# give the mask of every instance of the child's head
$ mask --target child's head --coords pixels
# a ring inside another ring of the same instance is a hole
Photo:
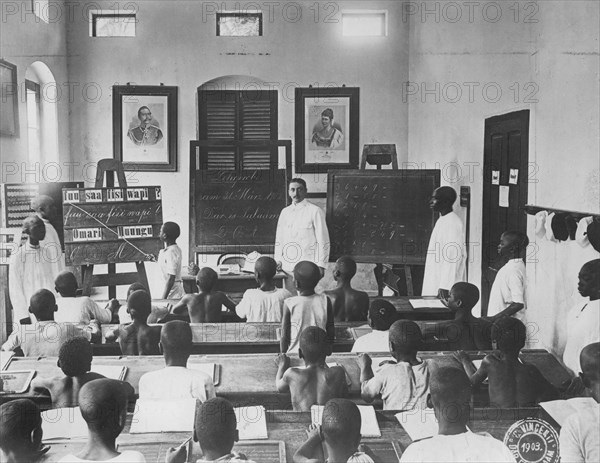
[[[264,282],[269,281],[273,279],[276,273],[277,269],[277,265],[276,261],[272,258],[267,256],[262,256],[255,262],[255,275],[256,279],[260,282]]]
[[[54,202],[52,198],[46,195],[40,195],[32,200],[30,204],[31,208],[43,218],[47,220],[51,219],[54,213]]]
[[[321,275],[319,267],[315,263],[307,261],[302,261],[295,265],[293,273],[294,273],[294,278],[297,289],[302,290],[313,290],[321,279]]]
[[[331,346],[327,338],[327,333],[321,328],[314,326],[309,326],[301,332],[299,342],[299,356],[304,359],[308,363],[316,363],[325,359],[325,357],[331,353]]]
[[[325,442],[330,446],[335,449],[356,451],[361,439],[360,428],[361,430],[361,416],[357,405],[352,401],[345,399],[331,399],[325,404],[322,419],[322,431]]]
[[[415,356],[420,348],[423,340],[422,333],[419,327],[415,322],[408,320],[398,320],[391,325],[389,332],[389,337],[390,351],[394,357],[403,356]]]
[[[55,279],[55,290],[63,297],[75,297],[78,289],[78,284],[75,276],[72,272],[64,271],[59,273]]]
[[[23,232],[28,235],[30,240],[36,245],[45,238],[46,228],[44,223],[41,218],[36,215],[33,215],[26,218],[23,223]]]
[[[352,280],[357,270],[357,265],[355,261],[349,256],[341,256],[336,262],[334,272],[334,279],[348,282]]]
[[[519,257],[524,258],[526,255],[526,249],[529,243],[529,239],[525,233],[512,230],[504,232],[501,236],[500,242],[498,246],[498,253],[505,258],[517,258]]]
[[[495,343],[497,349],[503,352],[517,354],[524,347],[526,339],[526,327],[521,321],[513,317],[503,317],[494,322],[491,332],[491,337],[492,343]]]
[[[239,438],[238,434],[236,417],[231,403],[225,399],[218,397],[206,401],[198,406],[196,410],[194,430],[194,437],[199,443],[204,453],[210,452],[216,458],[229,454],[234,444]]]
[[[138,282],[135,282],[129,286],[127,290],[127,299],[134,292],[140,290],[148,292],[148,290],[142,283]]]
[[[191,353],[193,338],[190,324],[183,321],[176,320],[165,323],[161,330],[160,346],[164,356],[170,358],[187,359]]]
[[[473,284],[465,282],[458,282],[452,286],[448,300],[448,307],[452,310],[457,311],[461,309],[466,309],[470,312],[477,302],[478,302],[480,294],[478,288]]]
[[[590,389],[592,395],[597,402],[600,402],[600,342],[595,342],[584,347],[580,354],[580,363],[582,371],[582,379],[586,388]]]
[[[78,400],[82,416],[86,422],[90,433],[109,439],[116,439],[121,432],[125,424],[126,418],[128,398],[128,394],[126,389],[120,381],[103,378],[90,381],[84,384],[79,391]]]
[[[213,289],[218,279],[218,275],[216,271],[209,267],[202,267],[196,276],[196,282],[198,287],[200,291],[205,292],[211,292]]]
[[[59,352],[57,364],[66,376],[71,377],[75,377],[80,376],[90,371],[93,357],[93,348],[89,341],[83,337],[76,337],[66,340],[61,346]]]
[[[50,291],[46,289],[40,289],[33,294],[30,300],[29,312],[33,314],[38,321],[50,321],[54,320],[54,314],[58,309],[54,294]]]
[[[594,259],[584,264],[581,269],[578,276],[578,291],[583,297],[598,298],[600,297],[600,259]]]
[[[146,323],[148,317],[151,313],[151,298],[149,293],[144,290],[137,290],[130,294],[127,300],[127,310],[133,320],[140,322]]]
[[[180,228],[178,224],[174,222],[166,222],[161,226],[160,233],[160,237],[163,241],[174,242],[180,235]]]
[[[465,426],[469,420],[471,395],[471,383],[466,373],[462,368],[450,367],[440,367],[432,370],[430,378],[430,396],[431,404],[434,409],[435,415],[440,423],[451,423],[455,426]]]
[[[451,210],[453,205],[457,198],[456,191],[451,187],[447,186],[443,186],[434,190],[431,197],[429,204],[431,209],[437,212],[450,208]]]
[[[397,311],[394,305],[386,299],[376,299],[371,302],[368,314],[368,317],[370,325],[373,329],[381,331],[387,331],[395,320]]]
[[[17,399],[5,403],[0,406],[0,450],[1,460],[6,462],[9,458],[13,461],[31,461],[31,456],[40,449],[42,438],[42,420],[39,407],[32,401],[28,399]]]

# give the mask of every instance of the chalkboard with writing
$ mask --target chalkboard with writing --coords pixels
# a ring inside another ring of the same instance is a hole
[[[84,182],[50,182],[48,183],[6,183],[1,185],[0,192],[0,204],[1,208],[0,221],[0,226],[6,228],[21,228],[24,219],[35,213],[30,206],[31,200],[40,195],[47,195],[53,199],[55,208],[55,214],[51,221],[58,234],[62,244],[64,245],[62,218],[62,188],[83,188]]]
[[[162,219],[161,186],[156,186],[129,188],[83,188],[63,190],[63,221],[65,237],[65,257],[67,265],[90,265],[111,263],[138,262],[150,259],[150,255],[157,256],[161,246],[159,235]]]
[[[352,255],[356,261],[366,263],[389,263],[424,264],[429,240],[435,221],[435,217],[428,203],[434,189],[440,185],[440,170],[336,170],[328,172],[327,220],[331,241],[330,260],[334,260],[343,255]]]
[[[286,205],[287,193],[286,172],[283,168],[271,170],[197,170],[194,182],[192,206],[194,219],[195,251],[200,253],[223,252],[250,252],[254,250],[261,252],[273,252],[277,222],[281,211]]]

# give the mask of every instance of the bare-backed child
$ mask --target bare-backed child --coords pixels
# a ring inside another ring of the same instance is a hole
[[[361,443],[361,416],[357,405],[348,399],[332,399],[326,403],[323,410],[322,425],[311,425],[307,432],[307,439],[298,449],[292,458],[294,463],[383,463],[381,459],[375,455],[367,445]]]
[[[498,350],[485,356],[480,367],[476,369],[467,353],[460,351],[455,354],[457,359],[461,362],[473,385],[480,385],[487,377],[489,385],[489,391],[490,405],[505,408],[529,406],[534,406],[541,401],[552,400],[558,398],[558,392],[543,376],[534,365],[522,363],[519,358],[520,350],[524,347],[526,338],[526,327],[521,321],[513,317],[503,317],[495,322],[492,328],[492,342]]]
[[[355,276],[357,269],[356,262],[349,256],[342,256],[336,261],[333,275],[337,285],[335,289],[324,291],[324,293],[331,299],[334,317],[335,321],[363,321],[367,319],[367,315],[369,308],[369,297],[366,292],[355,290],[351,285],[351,280]]]
[[[304,329],[300,337],[299,357],[304,360],[305,368],[290,368],[290,359],[284,354],[279,354],[278,361],[278,369],[276,379],[276,387],[280,393],[290,392],[294,411],[309,411],[312,405],[324,405],[329,399],[343,397],[347,394],[347,387],[345,371],[341,366],[328,367],[326,363],[326,357],[332,353],[331,344],[328,340],[326,332],[320,328],[312,326]]]
[[[315,294],[315,288],[321,278],[321,272],[318,266],[312,262],[302,261],[294,266],[294,281],[299,295],[288,298],[284,302],[284,306],[281,330],[281,338],[280,347],[282,353],[298,353],[300,333],[307,327],[312,326],[319,327],[327,332],[328,338],[333,343],[334,335],[334,320],[331,302],[325,294]]]
[[[160,355],[159,345],[161,326],[149,326],[146,321],[151,312],[151,299],[149,293],[143,290],[136,290],[128,298],[127,303],[128,311],[132,318],[132,323],[120,326],[105,337],[110,341],[118,337],[121,350],[124,355]]]
[[[447,301],[448,307],[454,314],[454,320],[440,322],[433,325],[428,325],[423,331],[424,339],[434,336],[447,344],[447,350],[491,350],[491,334],[492,322],[472,316],[472,310],[479,299],[479,290],[475,285],[465,282],[459,282],[452,286],[449,297]]]
[[[212,268],[205,267],[200,270],[196,276],[196,281],[199,293],[185,295],[177,304],[169,310],[174,314],[179,315],[188,311],[191,323],[218,323],[222,321],[222,307],[223,305],[231,312],[235,313],[235,303],[224,293],[219,291],[215,291],[214,287],[218,279],[218,275]]]
[[[248,322],[281,322],[284,300],[293,295],[285,288],[277,288],[274,281],[277,268],[277,263],[271,257],[263,256],[256,261],[254,274],[259,287],[246,290],[241,301],[236,308],[237,315]]]
[[[358,363],[360,368],[361,392],[362,399],[369,403],[378,397],[382,397],[384,410],[410,410],[416,407],[426,408],[427,395],[429,391],[429,379],[430,375],[428,361],[419,359],[417,355],[419,349],[422,344],[422,334],[418,325],[412,321],[400,320],[391,325],[389,336],[389,348],[396,362],[384,362],[374,375],[371,365],[373,361],[368,354],[359,354]]]

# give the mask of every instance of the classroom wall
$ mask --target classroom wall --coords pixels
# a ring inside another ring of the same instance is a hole
[[[430,168],[440,164],[444,183],[458,188],[470,184],[472,197],[471,224],[472,250],[481,242],[483,145],[484,123],[487,117],[524,109],[531,110],[529,154],[529,204],[600,213],[598,186],[599,157],[598,26],[599,3],[589,1],[550,1],[540,2],[480,3],[471,10],[463,4],[462,18],[456,22],[457,14],[449,2],[426,2],[430,13],[423,15],[423,8],[410,17],[410,85],[405,91],[409,104],[409,161]],[[575,243],[554,244],[534,237],[532,218],[528,224],[528,233],[535,250],[528,264],[529,320],[535,325],[530,328],[533,342],[561,354],[564,342],[565,312],[576,300],[576,274],[582,263],[599,255],[590,248],[583,250]],[[469,281],[481,286],[480,251],[471,257]],[[464,210],[457,206],[455,210],[464,216]],[[456,92],[457,87],[462,88],[462,95]],[[500,98],[495,89],[503,91]]]
[[[178,1],[164,2],[137,2],[137,37],[93,39],[88,35],[88,23],[77,16],[67,24],[69,78],[84,85],[93,83],[102,93],[96,100],[76,98],[71,107],[71,148],[74,158],[86,163],[112,156],[112,85],[130,82],[140,85],[175,85],[179,86],[178,143],[178,173],[136,173],[128,177],[129,184],[164,185],[163,218],[183,224],[179,243],[187,257],[189,203],[188,145],[190,140],[196,139],[197,122],[196,88],[205,82],[221,76],[246,75],[274,84],[280,91],[279,110],[279,139],[294,139],[294,86],[360,86],[360,146],[367,142],[396,143],[401,161],[407,158],[408,130],[408,108],[401,100],[399,89],[408,76],[408,25],[401,22],[401,2],[387,1],[369,1],[368,8],[389,10],[389,36],[384,38],[343,39],[341,35],[340,9],[365,7],[364,2],[345,1],[321,5],[317,16],[313,2],[274,2],[270,8],[267,3]],[[215,36],[215,7],[233,10],[264,8],[264,37],[240,39]],[[326,175],[305,174],[311,192],[326,192]],[[77,10],[92,8],[112,8],[113,1],[80,1]]]
[[[60,16],[63,9],[63,0],[56,1],[54,6],[36,6],[39,16],[35,15],[31,8],[32,2],[12,2],[1,0],[0,5],[1,22],[0,33],[0,57],[6,61],[17,66],[19,133],[18,137],[0,136],[1,163],[0,168],[0,183],[38,182],[49,181],[69,181],[69,167],[64,164],[70,162],[69,109],[68,87],[64,85],[69,82],[67,63],[67,44],[66,23]],[[52,159],[52,165],[41,163],[29,163],[28,158],[27,119],[25,89],[25,76],[27,68],[37,61],[44,63],[54,75],[57,85],[51,85],[41,88],[42,98],[51,103],[55,103],[58,121],[58,159]],[[48,18],[48,22],[43,21],[40,17]]]

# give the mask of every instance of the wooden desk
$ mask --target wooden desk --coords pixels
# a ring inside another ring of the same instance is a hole
[[[225,397],[237,405],[263,405],[270,409],[291,409],[290,394],[280,394],[275,387],[275,380],[277,369],[275,354],[250,354],[248,355],[211,355],[190,357],[189,363],[215,363],[220,365],[220,384],[216,386],[217,395]],[[133,386],[137,395],[139,379],[146,372],[164,368],[164,359],[160,356],[142,356],[138,357],[95,357],[92,364],[105,365],[119,365],[129,367],[125,379]],[[551,354],[544,350],[524,350],[521,355],[521,359],[536,366],[553,385],[558,386],[571,376]],[[63,374],[56,364],[56,358],[22,358],[15,357],[9,363],[8,370],[36,370],[39,376],[49,377]],[[352,383],[349,389],[349,398],[361,403],[360,392],[360,371],[354,353],[339,353],[327,358],[331,362],[336,362],[344,367]],[[449,352],[420,352],[419,357],[423,359],[432,359],[433,367],[442,366],[454,366],[462,368]],[[476,390],[474,398],[475,404],[485,406],[489,402],[486,388],[481,387]],[[7,395],[0,398],[32,398],[44,403],[44,396],[30,392],[23,394]],[[291,356],[291,366],[298,366],[304,363],[296,356]],[[470,352],[471,358],[480,359],[484,357],[485,352]],[[373,354],[373,363],[377,364],[377,359],[386,356],[382,354]]]
[[[455,318],[451,310],[445,307],[441,308],[434,307],[428,308],[413,308],[408,299],[422,299],[427,300],[433,298],[423,298],[419,296],[414,296],[410,297],[406,296],[394,296],[392,297],[370,297],[370,300],[377,299],[384,299],[389,301],[396,307],[398,319],[413,320],[449,320]]]
[[[253,273],[244,273],[238,274],[232,274],[220,275],[214,289],[226,293],[230,298],[236,302],[239,302],[244,292],[248,289],[257,288],[258,286]],[[196,277],[191,275],[182,275],[184,289],[186,293],[193,293],[197,292],[196,281]],[[286,277],[285,273],[277,273],[274,278],[276,286],[281,288]]]
[[[305,431],[311,423],[311,417],[309,412],[296,412],[268,410],[266,414],[268,441],[285,441],[286,461],[291,463],[294,454],[307,437]],[[497,439],[502,440],[506,432],[514,422],[524,418],[533,417],[538,417],[540,408],[500,409],[476,409],[472,409],[472,419],[468,426],[475,432],[488,432]],[[130,424],[133,416],[130,412],[125,428],[117,440],[117,444],[137,446],[137,450],[143,451],[143,444],[161,442],[167,442],[174,447],[190,437],[191,433],[163,433],[129,434]],[[401,450],[405,449],[413,442],[394,416],[395,412],[377,411],[377,417],[382,436],[381,438],[366,438],[361,441],[367,444],[374,443],[371,447],[376,448],[377,442],[390,441],[395,441],[400,444]],[[74,439],[69,441],[50,442],[51,448],[46,457],[45,461],[56,461],[67,454],[76,453],[84,447],[85,439]],[[198,443],[193,443],[193,456],[187,461],[196,461],[200,456]],[[243,448],[245,441],[239,441],[234,448]],[[272,462],[254,459],[259,463],[270,463]],[[392,463],[392,460],[385,459],[385,463]],[[247,454],[247,458],[253,458],[252,454]]]

